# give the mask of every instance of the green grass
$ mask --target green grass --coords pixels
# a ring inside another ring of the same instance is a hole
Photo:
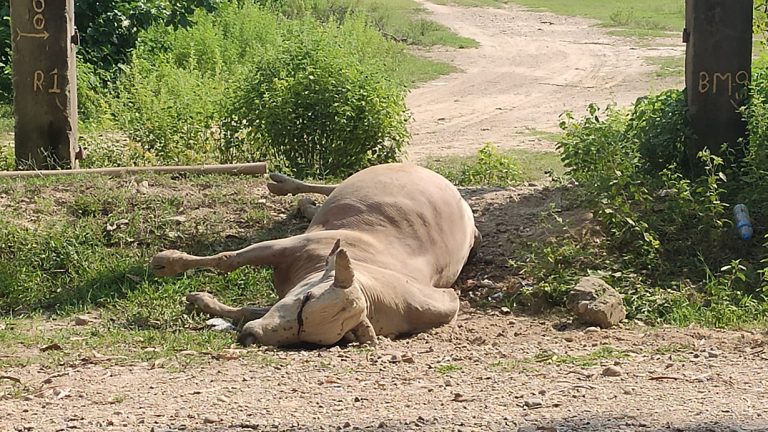
[[[195,330],[205,321],[203,315],[186,313],[184,295],[194,291],[210,291],[229,304],[272,304],[275,299],[269,269],[242,268],[226,275],[199,269],[173,278],[156,278],[147,269],[149,257],[161,250],[173,248],[200,255],[239,248],[255,242],[303,232],[307,224],[293,217],[293,199],[271,197],[266,204],[263,180],[246,177],[210,176],[172,177],[145,175],[133,178],[115,179],[93,176],[0,180],[0,346],[4,346],[0,367],[38,363],[54,365],[79,360],[83,353],[94,351],[112,361],[154,361],[163,357],[180,368],[199,356],[178,356],[185,351],[216,353],[233,344],[232,334]],[[72,314],[97,313],[99,321],[92,325],[74,327],[69,324]],[[39,347],[56,342],[62,350],[41,352]],[[146,181],[150,192],[137,191],[137,185]]]
[[[557,153],[553,152],[542,152],[520,149],[499,151],[483,159],[480,155],[435,157],[431,158],[424,163],[425,166],[439,173],[458,186],[471,187],[505,187],[530,182],[538,182],[553,176],[561,176],[565,170]],[[502,168],[508,167],[507,172]]]
[[[442,375],[445,375],[460,371],[462,370],[462,366],[450,363],[443,363],[438,365],[434,368],[436,372]]]
[[[684,26],[684,0],[634,0],[618,2],[607,2],[603,0],[582,0],[578,1],[564,0],[514,0],[514,2],[530,8],[547,10],[561,15],[580,16],[598,20],[602,26],[618,29],[617,33],[629,36],[658,36],[663,35],[667,32],[680,32]]]
[[[513,2],[513,0],[432,0],[433,3],[444,5],[455,5],[469,7],[500,7],[509,4]]]
[[[494,369],[499,369],[510,372],[517,371],[521,369],[530,371],[535,369],[535,365],[540,364],[571,365],[583,368],[596,367],[603,361],[629,358],[629,355],[625,352],[608,345],[604,345],[587,354],[577,355],[557,354],[548,350],[542,351],[531,357],[523,359],[513,360],[501,360],[491,363],[490,367]]]
[[[371,18],[375,26],[383,32],[407,43],[427,47],[439,45],[457,48],[473,48],[479,46],[476,40],[458,35],[446,27],[429,19],[424,10],[418,3],[412,0],[367,0],[363,1],[352,1],[353,7],[368,14]]]
[[[661,56],[648,58],[648,61],[653,65],[657,67],[656,71],[654,73],[655,78],[660,79],[679,77],[680,78],[684,78],[685,70],[685,57],[681,55],[679,56]]]
[[[526,131],[529,136],[553,143],[557,143],[562,137],[562,132],[554,132],[546,131],[528,127],[526,127]]]
[[[157,279],[147,272],[147,263],[150,256],[162,249],[179,249],[198,254],[208,254],[283,235],[291,229],[290,224],[275,224],[264,201],[252,190],[263,182],[250,178],[206,176],[177,180],[159,176],[141,176],[136,182],[148,181],[149,193],[137,192],[136,183],[128,180],[97,177],[14,180],[0,180],[0,314],[8,316],[45,312],[67,315],[94,307],[104,307],[113,312],[118,326],[133,329],[175,329],[187,322],[181,313],[182,297],[187,292],[205,290],[216,292],[228,302],[267,302],[272,300],[270,274],[267,270],[242,269],[224,276],[201,270],[173,279]]]

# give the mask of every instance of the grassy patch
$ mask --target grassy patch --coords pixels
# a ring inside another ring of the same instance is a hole
[[[427,47],[439,45],[457,48],[471,48],[479,46],[476,40],[458,35],[445,26],[430,20],[424,14],[424,10],[419,4],[412,0],[369,0],[362,2],[351,2],[353,9],[366,13],[380,30],[386,34],[408,43]]]
[[[541,351],[532,358],[532,362],[539,363],[564,364],[574,365],[580,367],[593,367],[598,365],[600,361],[628,358],[628,354],[611,346],[608,345],[600,347],[594,351],[588,354],[575,356],[571,355],[561,355],[548,351]]]
[[[446,5],[455,5],[469,7],[499,7],[507,5],[513,2],[513,0],[433,0],[432,2],[437,4]]]
[[[554,132],[546,131],[528,127],[526,127],[527,134],[532,137],[534,137],[542,140],[547,141],[554,143],[558,142],[562,136],[562,132]]]
[[[526,182],[540,181],[549,177],[562,175],[564,169],[558,155],[553,152],[541,152],[519,149],[504,151],[495,150],[495,147],[485,146],[486,151],[481,150],[478,154],[470,156],[458,156],[434,157],[425,162],[425,166],[439,173],[458,186],[487,186],[505,187]]]
[[[628,354],[609,345],[604,345],[589,353],[581,355],[565,355],[557,354],[548,350],[542,351],[531,357],[523,359],[511,360],[502,360],[496,361],[490,364],[491,368],[504,370],[509,372],[522,370],[535,371],[535,364],[542,364],[572,365],[584,368],[597,366],[602,361],[621,359],[627,358]]]
[[[445,375],[457,372],[462,370],[462,367],[459,365],[451,363],[441,363],[436,366],[435,369],[436,372],[442,375]]]
[[[685,58],[682,54],[681,56],[661,56],[648,58],[648,61],[653,65],[657,67],[657,69],[654,73],[654,75],[657,79],[674,78],[674,77],[683,78],[685,73]]]
[[[677,31],[681,30],[684,25],[684,2],[680,0],[671,1],[667,0],[635,0],[619,2],[607,2],[600,0],[582,0],[577,2],[566,0],[514,0],[514,2],[530,8],[543,9],[562,15],[579,16],[591,18],[598,20],[602,26],[620,29],[619,34],[630,36],[660,36],[666,32]]]
[[[112,179],[100,177],[67,178],[0,181],[0,313],[11,316],[39,312],[50,312],[67,315],[96,306],[114,311],[118,326],[135,329],[173,329],[185,323],[181,313],[181,298],[186,292],[206,290],[216,292],[226,300],[240,302],[266,302],[272,300],[270,274],[267,270],[242,269],[226,275],[219,275],[206,271],[196,271],[175,279],[156,279],[148,273],[146,265],[150,256],[162,249],[179,249],[196,254],[207,254],[240,247],[258,241],[282,236],[291,230],[290,223],[273,225],[273,212],[288,213],[289,201],[277,201],[277,207],[268,205],[254,189],[262,187],[262,179],[209,176],[175,180],[159,176],[144,176],[136,179]]]
[[[191,291],[210,291],[230,304],[272,304],[274,300],[270,269],[242,268],[225,275],[202,269],[171,278],[156,278],[147,271],[148,258],[162,249],[179,249],[199,256],[239,248],[255,242],[303,232],[307,224],[292,217],[293,200],[270,197],[268,205],[263,180],[244,177],[214,176],[170,177],[149,175],[133,178],[79,177],[0,180],[0,318],[0,345],[4,346],[0,366],[21,366],[34,363],[53,365],[83,361],[83,353],[98,353],[85,361],[104,362],[167,360],[171,367],[183,368],[191,362],[203,360],[233,344],[232,334],[198,330],[205,317],[186,313],[184,296]],[[71,316],[85,313],[98,319],[91,325],[73,326]],[[39,348],[56,343],[57,349],[44,351]]]

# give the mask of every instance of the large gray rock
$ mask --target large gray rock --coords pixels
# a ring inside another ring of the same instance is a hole
[[[594,325],[604,328],[609,328],[617,324],[626,317],[626,310],[623,304],[623,296],[601,279],[596,277],[583,277],[571,291],[566,300],[566,306],[576,317],[580,321],[589,325]]]

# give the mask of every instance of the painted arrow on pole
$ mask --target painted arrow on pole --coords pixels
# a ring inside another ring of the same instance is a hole
[[[40,33],[31,33],[21,32],[20,30],[16,29],[17,33],[17,40],[19,40],[23,35],[24,37],[41,38],[47,40],[50,35],[47,31],[44,31]]]

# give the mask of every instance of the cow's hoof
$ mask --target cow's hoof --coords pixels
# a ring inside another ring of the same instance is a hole
[[[200,309],[205,311],[210,309],[209,305],[216,301],[214,296],[212,294],[205,292],[196,292],[186,295],[186,301],[191,305],[193,305]]]
[[[283,196],[294,193],[291,186],[293,186],[294,179],[285,175],[278,173],[272,173],[268,176],[272,182],[267,184],[268,189],[273,195]]]
[[[238,344],[239,344],[245,347],[251,346],[257,342],[257,340],[256,336],[249,332],[241,332],[238,336],[237,340]]]
[[[167,250],[154,255],[150,262],[150,267],[156,276],[171,276],[180,273],[182,270],[178,264],[178,259],[186,254],[176,250]]]

